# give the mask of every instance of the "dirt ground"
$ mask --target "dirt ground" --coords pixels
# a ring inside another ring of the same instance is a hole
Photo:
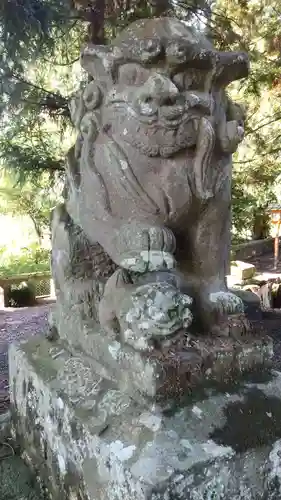
[[[38,334],[44,335],[46,332],[48,327],[48,323],[47,319],[51,304],[46,304],[33,307],[13,309],[9,308],[0,310],[0,413],[5,411],[8,401],[8,348],[9,344],[27,339],[31,336]]]
[[[259,273],[281,273],[281,250],[280,248],[279,260],[277,264],[277,269],[274,269],[274,257],[271,253],[263,255],[256,257],[252,257],[246,260],[248,262],[255,265],[258,274]]]

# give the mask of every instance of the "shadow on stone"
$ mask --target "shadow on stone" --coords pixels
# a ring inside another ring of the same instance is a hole
[[[268,397],[261,391],[257,389],[252,389],[245,396],[244,402],[238,402],[230,403],[225,409],[226,424],[221,428],[216,428],[210,436],[216,443],[221,445],[230,446],[238,453],[245,452],[248,450],[267,445],[272,445],[276,440],[281,438],[281,412],[280,399],[273,397]]]
[[[162,410],[164,415],[167,417],[171,417],[180,410],[190,405],[193,405],[210,397],[210,395],[214,396],[218,394],[222,394],[226,393],[231,394],[235,394],[239,393],[243,395],[247,389],[245,389],[245,384],[265,384],[270,382],[274,379],[274,375],[271,370],[262,369],[258,369],[255,371],[245,373],[235,380],[225,382],[206,381],[200,386],[196,387],[196,391],[191,390],[182,397],[180,401],[175,401],[167,400],[167,407],[163,404]]]

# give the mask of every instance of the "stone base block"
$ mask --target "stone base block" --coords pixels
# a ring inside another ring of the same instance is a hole
[[[240,261],[236,260],[238,261],[233,261],[231,264],[231,275],[236,277],[237,278],[242,281],[248,279],[252,278],[255,274],[256,270],[254,265],[246,262]]]
[[[25,457],[44,484],[46,497],[55,500],[202,500],[206,499],[227,500],[277,500],[281,498],[281,373],[264,371],[227,386],[207,389],[187,394],[184,404],[164,409],[152,404],[145,407],[124,394],[109,381],[89,370],[81,355],[71,356],[62,344],[51,344],[44,339],[34,339],[9,349],[13,431],[23,446]]]
[[[70,313],[67,308],[57,303],[51,319],[51,323],[59,333],[61,342],[67,343],[67,347],[74,357],[80,352],[85,362],[96,372],[117,384],[122,392],[126,392],[137,401],[149,399],[159,403],[171,398],[179,400],[187,392],[205,383],[207,378],[210,382],[218,382],[235,379],[243,373],[271,363],[273,355],[272,340],[263,332],[247,331],[248,321],[243,314],[228,316],[228,326],[231,334],[219,336],[201,336],[180,332],[173,340],[173,344],[156,348],[149,352],[138,351],[109,337],[107,332],[91,323],[81,320],[81,315],[77,309],[77,314]],[[56,335],[51,332],[50,338],[56,339]],[[77,332],[84,332],[79,336]]]
[[[243,302],[245,314],[247,318],[251,321],[262,321],[263,317],[261,306],[261,302],[260,298],[257,293],[252,293],[254,292],[250,290],[240,289],[233,289],[229,290],[238,296]]]

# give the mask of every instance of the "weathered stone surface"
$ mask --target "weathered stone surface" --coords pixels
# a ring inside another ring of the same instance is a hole
[[[238,295],[241,299],[243,301],[245,314],[250,321],[255,320],[262,320],[262,316],[261,301],[260,297],[258,293],[254,293],[251,289],[240,289],[232,289],[232,292]]]
[[[20,457],[16,456],[11,456],[11,457],[0,460],[0,496],[1,500],[45,500],[44,494],[40,494],[39,486],[37,487],[34,475],[28,468]]]
[[[195,328],[189,332],[188,324],[193,316],[194,307],[187,294],[180,294],[177,288],[170,285],[167,275],[157,277],[151,272],[151,284],[140,279],[137,286],[130,284],[125,290],[122,301],[112,293],[112,280],[123,287],[124,271],[115,271],[106,286],[102,280],[95,279],[95,271],[90,258],[88,272],[76,279],[73,269],[69,274],[64,273],[63,261],[57,270],[65,277],[64,281],[55,274],[55,281],[57,285],[57,301],[50,322],[51,326],[49,338],[56,339],[59,331],[59,337],[68,344],[68,350],[75,352],[79,350],[89,357],[89,361],[95,371],[116,382],[122,390],[147,397],[164,397],[163,390],[167,390],[167,396],[182,394],[185,390],[189,390],[214,374],[221,377],[238,377],[241,373],[238,353],[245,348],[247,353],[251,352],[248,363],[245,356],[243,371],[269,360],[271,351],[270,343],[265,339],[259,338],[249,331],[249,325],[242,314],[233,314],[224,321],[217,324],[220,336],[199,338]],[[111,327],[102,329],[98,322],[97,309],[105,316],[111,310],[98,301],[102,297],[114,307],[115,300],[120,305],[118,319],[121,330],[114,331],[114,317],[109,317]],[[67,268],[77,265],[81,274],[83,269],[83,260],[74,261],[77,255],[62,252]],[[228,294],[212,294],[212,300],[217,303],[217,309],[223,311],[225,306],[224,301]],[[143,292],[138,296],[139,290],[149,290],[147,296]],[[216,368],[218,357],[220,369]],[[229,294],[233,299],[236,292]],[[169,306],[172,314],[169,320]],[[155,306],[160,304],[160,312]],[[52,237],[57,238],[56,230]],[[234,301],[233,313],[236,306]],[[168,289],[170,300],[167,294]]]
[[[31,466],[38,470],[52,500],[260,500],[281,498],[277,481],[281,412],[280,375],[275,373],[270,383],[260,386],[245,379],[249,372],[256,375],[266,370],[272,356],[272,342],[253,330],[246,316],[243,297],[227,288],[225,276],[229,270],[231,158],[243,136],[243,111],[226,97],[225,87],[232,81],[248,75],[248,59],[245,54],[217,52],[203,35],[175,19],[162,18],[136,22],[127,28],[108,46],[88,46],[82,51],[81,63],[90,77],[71,105],[72,118],[79,135],[67,158],[64,202],[54,210],[52,218],[52,266],[57,303],[50,317],[49,341],[35,338],[10,350],[10,372],[13,427]]]
[[[116,382],[124,390],[157,398],[164,388],[168,395],[181,393],[222,370],[216,368],[218,357],[227,377],[241,375],[238,352],[251,345],[248,369],[268,359],[268,341],[243,336],[250,333],[250,325],[244,314],[243,302],[237,294],[226,290],[225,277],[229,234],[231,153],[242,139],[243,117],[238,108],[226,98],[224,87],[232,80],[246,75],[248,68],[245,54],[224,54],[215,51],[206,39],[174,19],[156,19],[134,23],[108,47],[86,47],[82,54],[82,65],[93,78],[72,103],[72,116],[79,133],[76,146],[69,152],[66,171],[65,203],[54,209],[52,224],[52,265],[57,298],[57,304],[51,322],[49,339],[68,341],[70,351],[82,350],[90,359],[95,371]],[[195,338],[202,333],[209,335],[202,343]]]
[[[195,388],[211,380],[235,379],[243,373],[262,365],[270,365],[273,354],[271,338],[253,332],[248,333],[248,324],[242,330],[241,323],[244,324],[244,317],[234,315],[228,325],[231,330],[231,335],[219,337],[204,337],[193,334],[184,334],[180,332],[171,339],[167,336],[160,346],[154,343],[153,348],[145,349],[143,344],[139,350],[132,349],[129,342],[124,345],[96,327],[85,324],[82,337],[74,336],[64,340],[67,349],[75,358],[77,351],[82,354],[94,371],[113,381],[124,391],[137,398],[155,398],[158,402],[173,397],[177,399],[183,396],[185,392]],[[64,325],[69,324],[69,333],[73,327],[71,316],[63,317],[64,309],[59,310],[58,322],[63,321]],[[76,320],[80,322],[80,316],[76,315]],[[243,365],[239,362],[242,355]],[[54,343],[53,348],[58,345]]]
[[[163,18],[135,22],[127,28],[108,46],[88,46],[82,51],[81,64],[90,77],[89,82],[73,101],[71,107],[73,121],[79,133],[76,144],[68,154],[66,170],[65,201],[53,214],[52,266],[59,307],[67,310],[73,325],[72,329],[60,319],[58,331],[61,338],[74,335],[81,337],[85,328],[100,323],[111,337],[138,350],[140,346],[150,344],[152,338],[161,344],[166,321],[167,337],[173,329],[188,331],[191,325],[197,332],[218,335],[228,333],[228,315],[243,315],[243,302],[226,289],[225,276],[229,262],[231,157],[243,136],[243,111],[226,97],[225,88],[231,82],[248,74],[248,57],[241,53],[223,53],[216,51],[203,35],[175,19]],[[171,307],[166,300],[146,300],[147,288],[158,288],[158,296],[165,296],[167,291],[186,305],[182,318],[170,319]],[[135,320],[128,328],[125,316],[136,316],[150,320]],[[130,303],[137,295],[139,304],[133,313]]]
[[[187,395],[184,403],[165,411],[153,403],[144,408],[101,377],[94,379],[88,375],[86,365],[68,356],[63,349],[50,355],[47,341],[33,339],[20,346],[13,346],[10,351],[10,372],[12,392],[14,431],[20,438],[25,448],[25,455],[34,470],[39,470],[51,500],[146,500],[202,500],[214,498],[218,500],[279,500],[281,493],[280,485],[281,449],[281,375],[277,372],[260,372],[253,378],[244,378],[240,383],[203,390],[195,396]]]
[[[3,443],[7,437],[9,437],[11,421],[11,415],[10,411],[8,411],[6,412],[1,414],[0,417],[0,443]],[[1,458],[1,454],[0,452],[0,456]]]

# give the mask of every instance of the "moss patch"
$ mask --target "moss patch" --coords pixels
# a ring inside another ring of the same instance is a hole
[[[39,488],[36,483],[35,478],[20,458],[15,456],[0,461],[0,496],[1,500],[44,500],[40,493]]]

